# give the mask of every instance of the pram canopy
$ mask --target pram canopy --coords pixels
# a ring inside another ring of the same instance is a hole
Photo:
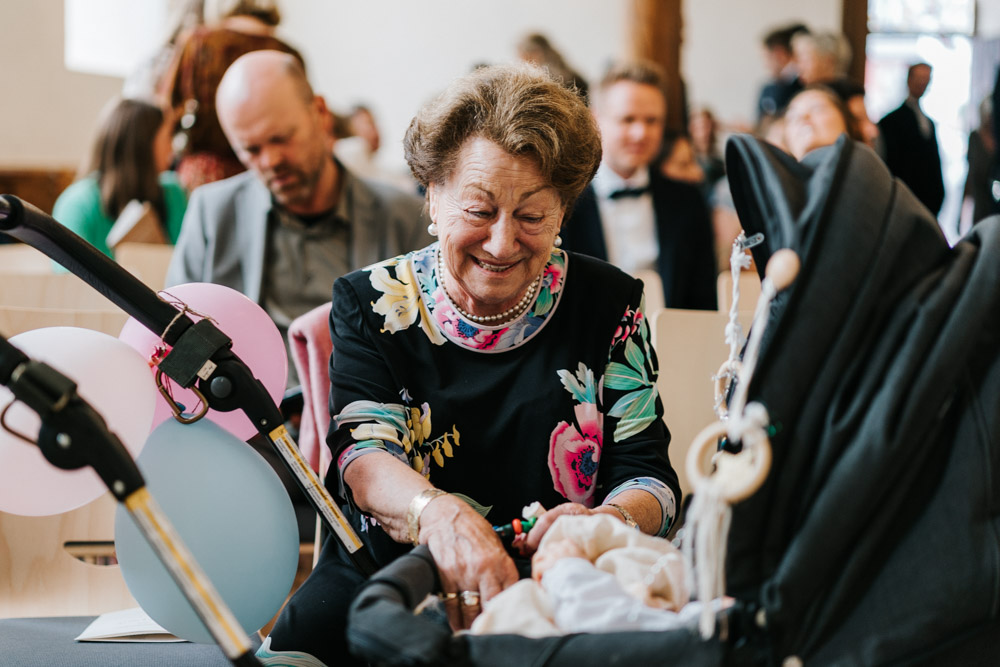
[[[736,136],[727,145],[727,170],[735,204],[746,234],[763,233],[766,240],[752,250],[759,268],[776,249],[792,248],[803,260],[799,277],[773,303],[748,399],[765,405],[774,428],[772,472],[756,495],[734,507],[726,568],[729,592],[738,604],[724,615],[726,636],[703,643],[693,632],[617,633],[538,639],[437,634],[405,609],[433,588],[433,564],[418,552],[376,576],[356,602],[348,632],[351,643],[369,659],[399,664],[609,664],[621,659],[641,663],[653,655],[659,664],[781,664],[793,655],[807,664],[882,664],[935,661],[954,664],[994,664],[1000,654],[1000,480],[996,479],[1000,457],[1000,216],[982,221],[951,249],[933,217],[869,149],[846,138],[799,161],[750,136]],[[390,626],[393,638],[376,646],[372,638]]]

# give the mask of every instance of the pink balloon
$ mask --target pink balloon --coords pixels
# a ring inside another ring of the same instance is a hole
[[[167,301],[181,301],[194,311],[213,319],[221,331],[232,339],[234,352],[246,363],[255,377],[259,379],[277,404],[283,395],[287,379],[288,361],[283,339],[275,324],[261,307],[241,293],[228,287],[209,283],[188,283],[165,289],[160,295]],[[124,325],[119,338],[136,350],[147,360],[151,359],[161,344],[159,336],[131,317]],[[241,410],[222,412],[210,409],[206,417],[244,441],[256,434],[257,429]],[[199,401],[193,392],[179,387],[164,375],[164,381],[169,384],[174,399],[189,412],[195,411]],[[156,411],[153,420],[154,427],[173,416],[167,402],[157,391]],[[194,321],[201,320],[200,316],[188,313]]]
[[[157,392],[150,382],[148,364],[129,346],[112,336],[92,330],[69,327],[52,327],[28,331],[10,338],[10,342],[34,360],[43,361],[76,382],[78,394],[96,409],[134,457],[138,454],[150,434]],[[87,504],[108,490],[91,467],[67,471],[55,467],[46,460],[37,446],[31,445],[0,429],[0,511],[31,516],[58,514]],[[37,436],[40,424],[39,416],[20,402],[14,402],[5,419],[10,427],[34,440]],[[0,409],[14,398],[7,388],[0,386]]]

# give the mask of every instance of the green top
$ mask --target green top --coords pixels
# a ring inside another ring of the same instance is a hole
[[[114,223],[102,209],[96,175],[90,175],[70,185],[58,198],[53,208],[53,217],[61,223],[110,257],[114,256],[106,242],[107,235]],[[163,193],[166,216],[167,237],[171,243],[175,243],[179,234],[187,203],[186,195],[174,172],[163,172],[158,176]]]

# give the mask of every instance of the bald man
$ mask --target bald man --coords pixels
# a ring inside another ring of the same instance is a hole
[[[236,59],[219,84],[216,101],[220,123],[238,158],[249,171],[196,189],[191,197],[167,278],[168,285],[192,282],[210,282],[234,288],[262,305],[285,336],[291,320],[330,300],[334,280],[350,271],[429,244],[421,198],[381,184],[368,183],[352,175],[333,156],[331,116],[322,97],[313,92],[297,59],[279,51],[255,51]]]

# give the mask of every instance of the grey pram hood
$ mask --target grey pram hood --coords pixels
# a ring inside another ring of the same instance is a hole
[[[767,406],[774,427],[772,471],[760,492],[734,509],[727,569],[731,594],[762,604],[775,657],[792,654],[823,664],[843,660],[867,665],[923,656],[981,630],[994,635],[1000,589],[1000,538],[998,532],[1000,421],[1000,217],[986,220],[950,249],[933,217],[870,150],[843,137],[833,146],[811,153],[802,165],[771,146],[748,137],[737,137],[726,147],[729,178],[739,217],[748,234],[764,232],[766,242],[753,250],[761,268],[772,251],[786,246],[800,254],[803,269],[793,286],[775,303],[749,396]]]

